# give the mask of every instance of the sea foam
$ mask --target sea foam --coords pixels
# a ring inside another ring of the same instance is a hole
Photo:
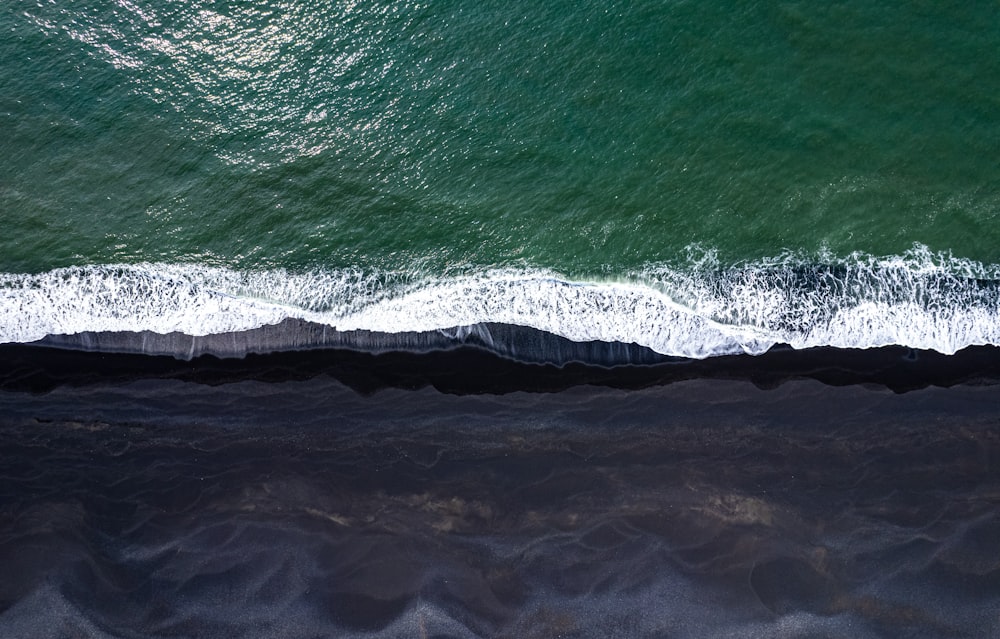
[[[155,264],[80,266],[31,275],[0,274],[0,342],[32,342],[50,335],[69,335],[84,332],[153,332],[201,336],[245,331],[295,318],[340,330],[414,334],[493,323],[533,328],[579,342],[594,341],[640,345],[663,355],[697,358],[739,353],[761,354],[777,343],[800,348],[823,346],[862,348],[895,345],[953,353],[969,345],[1000,344],[1000,279],[994,267],[917,247],[903,255],[879,258],[858,253],[845,258],[806,259],[793,255],[723,267],[711,258],[680,265],[653,264],[613,281],[574,281],[544,269],[489,270],[449,277],[422,277],[344,270],[295,273],[282,270],[243,272],[216,267]]]

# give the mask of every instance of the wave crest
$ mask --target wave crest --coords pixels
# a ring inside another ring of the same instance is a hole
[[[797,348],[820,346],[862,348],[895,345],[952,353],[971,345],[1000,344],[1000,278],[998,268],[917,247],[901,256],[877,257],[857,253],[846,258],[807,259],[792,255],[722,268],[713,260],[701,258],[684,266],[653,265],[613,282],[572,281],[542,269],[494,270],[446,278],[416,278],[406,275],[340,270],[293,273],[281,270],[246,272],[194,265],[145,264],[71,267],[34,275],[0,274],[0,342],[31,342],[49,335],[115,331],[177,332],[197,336],[248,330],[294,318],[322,324],[342,331],[423,332],[489,323],[530,327],[573,340],[634,343],[665,355],[699,358],[736,353],[760,354],[779,342]]]

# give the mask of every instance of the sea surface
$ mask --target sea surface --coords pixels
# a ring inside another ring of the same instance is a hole
[[[0,637],[187,638],[246,637],[693,637],[1000,637],[1000,4],[994,1],[658,1],[6,0],[0,6]]]
[[[29,342],[50,334],[119,330],[213,334],[302,318],[343,330],[426,331],[491,321],[534,328],[576,340],[636,343],[667,355],[702,357],[736,352],[761,353],[773,345],[863,347],[891,344],[953,352],[971,344],[1000,344],[1000,177],[1000,8],[993,2],[937,3],[887,2],[551,2],[547,3],[391,2],[14,2],[0,8],[0,216],[0,342]]]

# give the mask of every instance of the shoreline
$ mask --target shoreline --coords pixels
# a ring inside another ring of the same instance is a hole
[[[0,390],[43,392],[59,386],[154,378],[178,379],[212,385],[247,380],[282,382],[328,375],[360,392],[431,386],[448,393],[556,392],[582,384],[635,389],[695,379],[745,380],[763,388],[774,388],[792,379],[813,379],[832,386],[871,385],[901,393],[931,386],[947,387],[962,384],[1000,384],[1000,347],[975,345],[952,355],[897,346],[863,349],[823,347],[798,350],[778,345],[762,355],[727,355],[698,360],[667,356],[634,344],[574,341],[531,328],[493,324],[419,333],[341,332],[325,326],[295,319],[249,331],[204,336],[118,332],[49,336],[36,342],[0,344]]]

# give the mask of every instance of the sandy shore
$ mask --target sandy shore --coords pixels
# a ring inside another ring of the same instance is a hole
[[[523,363],[471,346],[424,353],[325,348],[232,358],[114,354],[31,345],[0,346],[0,563],[0,633],[5,636],[438,637],[994,636],[1000,631],[1000,562],[999,388],[995,349],[971,349],[954,358],[896,348],[854,352],[779,350],[764,356],[620,366]]]

